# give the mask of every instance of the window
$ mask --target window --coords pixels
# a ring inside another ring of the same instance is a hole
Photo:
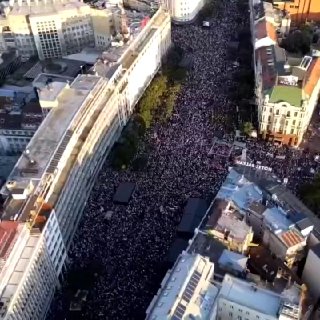
[[[297,117],[298,116],[298,112],[295,112],[294,115],[294,117]]]
[[[287,112],[287,117],[290,117],[290,111]]]
[[[294,129],[291,129],[290,134],[294,134]]]
[[[229,317],[232,317],[233,315],[233,313],[231,312],[229,312]]]
[[[277,108],[276,113],[276,115],[279,115],[279,110]]]
[[[292,125],[295,125],[296,124],[296,120],[293,120]]]

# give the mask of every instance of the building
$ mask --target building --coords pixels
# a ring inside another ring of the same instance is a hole
[[[41,123],[44,117],[36,95],[32,90],[28,93],[22,92],[17,92],[10,90],[0,90],[0,153],[4,155],[9,154],[19,154],[24,150]]]
[[[5,80],[7,75],[14,72],[21,64],[21,60],[19,56],[17,51],[13,49],[14,50],[9,50],[8,52],[4,52],[1,54],[0,63],[0,81],[2,84]]]
[[[231,170],[225,182],[222,186],[218,193],[217,198],[233,203],[234,207],[240,218],[249,227],[253,230],[255,240],[264,244],[277,257],[284,261],[288,267],[292,267],[304,257],[307,239],[313,228],[313,224],[311,221],[301,209],[293,208],[285,201],[278,200],[275,196],[269,195],[264,185],[259,184],[259,180],[256,175],[255,180],[251,181],[249,176],[246,175],[246,169],[242,166]],[[246,251],[252,240],[250,237],[251,241],[246,244]],[[240,225],[234,229],[239,233]],[[268,186],[271,187],[272,183],[268,181]],[[224,228],[229,231],[229,226]],[[250,174],[250,168],[247,173]],[[209,218],[208,224],[212,218]],[[265,181],[262,177],[261,181]]]
[[[231,203],[224,200],[217,199],[213,205],[212,212],[208,219],[205,229],[208,233],[228,247],[228,249],[241,253],[245,253],[248,249],[253,239],[253,234],[252,229],[245,221],[244,217]]]
[[[199,12],[202,8],[206,2],[203,0],[161,0],[164,7],[165,8],[169,11],[173,21],[177,23],[184,23],[193,21],[196,17]]]
[[[278,8],[278,9],[287,11],[290,15],[293,23],[297,25],[302,24],[308,21],[320,21],[320,5],[319,1],[315,0],[295,0],[291,1],[279,0],[273,0],[273,6]]]
[[[132,28],[136,27],[138,13],[130,14],[136,18],[129,22],[127,18],[127,12],[121,6],[121,2],[117,3],[109,2],[99,6],[86,4],[79,0],[43,0],[29,1],[11,0],[2,4],[2,17],[0,20],[0,27],[2,32],[0,38],[0,51],[4,52],[11,48],[16,48],[22,59],[26,59],[37,54],[41,60],[49,58],[56,58],[77,53],[81,51],[85,48],[96,48],[104,50],[110,46],[114,38],[126,41],[130,35],[130,27],[133,22]]]
[[[312,115],[318,100],[320,88],[320,61],[318,57],[307,56],[301,57],[297,63],[290,63],[286,51],[279,47],[278,42],[288,33],[290,26],[290,16],[282,11],[272,7],[272,3],[260,2],[255,1],[251,6],[251,22],[252,38],[254,49],[254,63],[256,87],[255,90],[259,124],[259,132],[263,138],[276,142],[296,146],[300,144],[311,120]]]
[[[300,292],[295,295],[278,295],[271,291],[256,286],[255,284],[235,278],[229,275],[225,275],[220,291],[217,298],[217,320],[232,319],[236,320],[241,319],[247,319],[251,320],[262,319],[276,319],[287,320],[300,319]]]
[[[306,241],[319,227],[317,217],[302,204],[299,200],[283,187],[269,170],[264,170],[262,166],[255,168],[240,165],[229,169],[229,173],[202,220],[196,228],[187,248],[184,243],[176,241],[178,251],[182,252],[173,267],[164,278],[160,289],[147,310],[147,319],[233,319],[237,320],[276,319],[286,320],[307,319],[310,311],[306,288],[292,267],[305,255]],[[186,267],[183,263],[188,261],[192,266],[194,259],[203,259],[215,267],[206,280],[220,292],[207,296],[206,281],[198,288],[198,282],[192,281],[195,288],[184,300],[184,291],[190,292],[186,284],[193,270],[193,266]],[[306,265],[308,277],[317,276],[318,260],[308,256]],[[260,233],[256,243],[252,243],[253,229]],[[201,298],[198,298],[197,292],[201,292]],[[316,291],[318,282],[314,281]]]
[[[209,259],[197,254],[181,254],[178,258],[173,268],[168,271],[161,284],[161,287],[149,306],[146,312],[147,315],[146,320],[185,319],[212,319],[214,312],[214,303],[218,292],[218,288],[212,284],[214,269],[214,264],[209,261]]]
[[[303,272],[302,278],[304,282],[315,299],[319,299],[320,297],[320,286],[319,277],[317,276],[320,264],[320,244],[318,244],[312,247],[311,247],[308,253],[306,261]]]
[[[113,55],[118,54],[115,68],[110,68],[104,76],[93,74],[81,74],[72,83],[52,82],[38,93],[41,106],[46,105],[51,109],[25,149],[0,192],[5,200],[2,207],[0,229],[3,252],[0,282],[0,319],[43,319],[49,307],[55,288],[62,281],[67,261],[67,253],[80,220],[88,197],[95,181],[96,176],[113,144],[118,138],[123,128],[126,124],[137,102],[161,65],[161,59],[167,52],[171,44],[171,31],[170,16],[159,9],[146,25],[123,47],[113,50]],[[144,68],[148,63],[149,69]]]

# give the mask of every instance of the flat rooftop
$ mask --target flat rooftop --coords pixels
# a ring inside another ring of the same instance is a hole
[[[154,298],[146,312],[148,320],[159,320],[170,319],[174,320],[183,319],[189,319],[190,315],[194,315],[201,319],[206,319],[213,309],[215,299],[218,293],[218,289],[210,282],[214,270],[214,266],[208,259],[203,257],[198,254],[184,254],[179,256],[173,268],[166,275],[162,282],[161,287],[157,294]]]
[[[19,159],[8,180],[14,180],[18,182],[24,180],[20,172],[26,172],[30,167],[30,158],[34,161],[33,167],[34,169],[29,176],[29,179],[41,179],[57,147],[69,128],[70,131],[72,121],[84,102],[89,96],[92,89],[101,81],[101,77],[90,75],[79,75],[74,81],[69,88],[65,87],[58,97],[58,107],[52,109],[40,126],[31,140],[27,147],[29,153],[28,157],[22,155]]]
[[[270,316],[278,317],[278,312],[280,308],[281,299],[275,294],[270,291],[260,288],[253,284],[230,276],[226,275],[223,281],[219,296],[240,305],[245,306],[249,308]]]

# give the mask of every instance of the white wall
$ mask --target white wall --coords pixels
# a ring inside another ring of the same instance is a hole
[[[204,4],[204,0],[168,0],[167,3],[168,6],[171,14],[172,19],[177,22],[185,22],[192,21],[200,11]]]

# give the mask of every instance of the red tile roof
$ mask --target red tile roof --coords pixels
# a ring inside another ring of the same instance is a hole
[[[293,230],[289,230],[287,231],[282,233],[279,237],[286,246],[288,248],[292,247],[296,245],[304,242],[305,240],[297,231]]]
[[[268,37],[274,41],[277,42],[277,35],[275,26],[271,23],[266,21],[267,20],[260,20],[255,26],[255,30],[256,38],[258,39],[262,39]]]
[[[5,259],[11,245],[12,244],[16,234],[18,225],[18,222],[10,221],[2,221],[0,224],[0,257],[1,259]]]
[[[313,61],[307,71],[305,85],[304,84],[304,89],[305,93],[310,97],[314,89],[320,78],[320,58],[318,58]]]

